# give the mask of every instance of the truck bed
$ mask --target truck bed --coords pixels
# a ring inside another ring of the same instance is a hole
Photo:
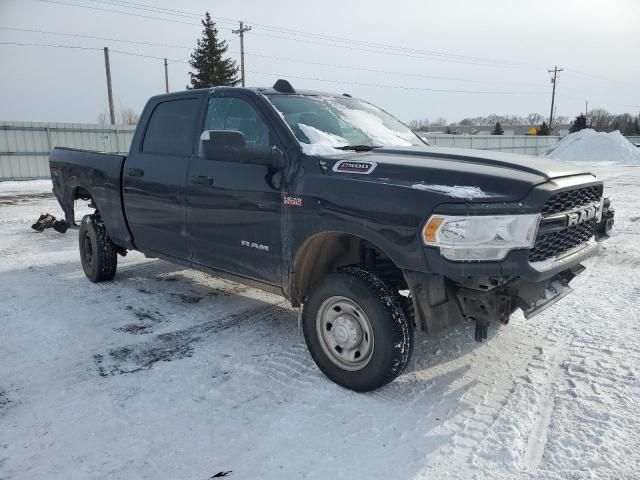
[[[68,221],[73,221],[73,208],[75,199],[88,198],[83,192],[90,192],[94,202],[100,213],[114,243],[123,246],[130,245],[131,238],[124,215],[122,197],[122,171],[127,155],[114,154],[60,147],[56,147],[50,152],[49,161],[54,193],[64,211]]]

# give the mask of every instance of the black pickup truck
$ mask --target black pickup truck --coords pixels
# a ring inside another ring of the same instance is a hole
[[[280,79],[272,88],[215,87],[151,97],[144,110],[127,156],[60,148],[51,151],[50,164],[55,193],[69,220],[73,220],[74,199],[88,200],[96,212],[83,218],[79,233],[80,258],[87,277],[94,282],[114,279],[118,256],[134,250],[283,295],[296,307],[302,307],[300,319],[308,348],[318,367],[334,382],[357,391],[373,390],[391,381],[403,371],[411,357],[414,328],[432,332],[465,319],[476,321],[475,340],[486,338],[490,321],[506,323],[518,307],[530,318],[571,291],[567,284],[584,269],[580,262],[597,252],[597,241],[605,238],[613,223],[613,212],[603,194],[603,184],[580,168],[539,158],[489,152],[431,147],[389,114],[348,94],[338,95],[295,90],[289,82]]]

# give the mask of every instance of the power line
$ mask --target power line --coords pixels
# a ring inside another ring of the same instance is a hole
[[[115,13],[139,17],[144,18],[153,19],[163,21],[171,23],[175,23],[187,25],[200,25],[192,22],[186,22],[178,20],[139,14],[131,12],[126,12],[89,6],[65,2],[54,0],[39,0],[39,1],[47,3],[77,7],[106,12]]]
[[[61,45],[49,44],[33,43],[11,42],[0,42],[0,45],[17,46],[30,46],[43,47],[64,48],[75,49],[100,51],[103,50],[102,48],[92,47],[77,46]]]
[[[543,87],[543,85],[523,82],[505,82],[489,80],[475,80],[457,77],[431,75],[409,72],[375,69],[353,65],[345,65],[311,61],[256,53],[252,52],[245,52],[246,55],[262,58],[328,67],[340,68],[342,69],[375,73],[379,73],[429,79],[485,84],[525,85],[530,86]],[[156,46],[192,50],[193,47],[129,40],[80,34],[76,34],[21,28],[0,26],[0,30],[6,30],[74,37],[86,39],[91,39],[149,46]],[[227,43],[238,38],[240,35],[235,35],[232,39],[228,40]],[[237,54],[240,52],[232,51],[228,52],[232,54]]]
[[[339,84],[345,84],[359,86],[364,86],[391,89],[409,90],[430,92],[449,93],[479,94],[502,95],[547,95],[548,92],[526,92],[504,91],[487,91],[465,90],[441,89],[422,87],[415,87],[396,85],[380,84],[328,79],[313,77],[308,77],[289,74],[284,74],[282,75],[288,78],[293,78],[323,82],[327,82]],[[251,73],[275,76],[280,75],[270,72],[250,71]]]
[[[296,42],[310,43],[337,48],[343,48],[373,53],[416,58],[423,58],[432,57],[431,59],[449,62],[508,68],[539,67],[519,62],[460,55],[448,53],[414,49],[406,47],[389,45],[343,38],[339,37],[321,36],[330,41],[342,43],[325,43],[314,40],[295,38]],[[169,22],[173,22],[190,25],[199,25],[199,24],[135,13],[55,0],[38,0],[42,2],[83,8],[146,18]],[[127,8],[153,12],[161,14],[170,14],[159,11],[160,7],[141,6],[130,2],[119,1],[118,4],[104,0],[100,0],[104,3],[118,5]],[[291,35],[295,32],[299,35],[314,36],[318,35],[295,30],[272,27],[260,24],[263,29],[280,32],[285,35]],[[280,38],[288,40],[293,38],[255,32],[257,34],[273,38]],[[370,50],[357,45],[369,47],[384,48],[391,51]],[[230,24],[231,20],[215,17],[218,22]],[[161,8],[161,10],[178,13],[182,11]],[[198,16],[194,12],[186,16]],[[186,15],[181,12],[182,17]],[[136,6],[122,5],[128,4]]]
[[[300,79],[351,85],[377,87],[382,88],[408,90],[431,92],[450,93],[479,94],[504,95],[546,95],[548,92],[527,92],[505,91],[486,91],[451,89],[440,89],[424,87],[414,87],[408,86],[370,83],[356,82],[303,76],[288,74],[248,70],[249,72],[259,74],[273,76],[282,76]],[[44,47],[75,49],[99,51],[103,50],[102,48],[53,44],[33,43],[11,42],[0,42],[0,45]],[[119,50],[110,50],[110,52],[139,57],[152,59],[165,60],[161,57]],[[189,62],[183,60],[171,59],[172,62],[179,63],[188,64]]]
[[[443,52],[415,49],[404,46],[399,46],[315,33],[254,22],[252,22],[254,27],[258,27],[263,30],[280,33],[284,35],[292,35],[343,43],[339,45],[323,43],[296,38],[296,42],[314,43],[320,45],[341,48],[355,49],[369,53],[393,55],[414,58],[424,58],[424,56],[441,57],[441,61],[487,66],[521,68],[527,67],[539,69],[540,65],[510,60],[455,54]],[[200,14],[186,11],[159,7],[152,5],[121,0],[87,0],[137,10],[147,11],[165,15],[177,15],[187,18],[201,18]],[[53,0],[38,0],[44,2],[78,7],[170,22],[181,23],[189,25],[199,25],[199,23],[181,22],[177,20],[102,8]],[[598,75],[571,69],[566,69],[578,74],[613,82],[629,85],[630,84]],[[235,24],[235,20],[223,17],[214,17],[217,23]],[[395,50],[396,53],[377,50],[368,50],[357,46],[381,47],[390,50]],[[292,40],[292,38],[257,32],[253,34],[288,40]],[[413,52],[414,55],[400,52]],[[344,45],[345,41],[349,45]]]
[[[68,45],[53,44],[35,43],[11,42],[0,42],[0,45],[13,46],[43,47],[52,48],[74,49],[96,51],[103,51],[103,48]],[[115,50],[110,50],[111,53],[117,53],[125,55],[140,57],[144,58],[164,60],[165,57],[161,57],[142,54],[134,52]],[[181,63],[188,64],[187,61],[176,59],[167,59],[174,63]]]
[[[539,68],[539,65],[532,64],[524,62],[484,57],[455,54],[447,52],[419,49],[401,46],[360,40],[349,38],[330,35],[313,33],[300,30],[274,26],[255,22],[252,22],[252,24],[266,30],[291,35],[303,36],[325,40],[343,42],[371,47],[382,47],[393,50],[409,51],[418,54],[449,57],[461,60],[502,64],[509,65],[518,65]],[[147,4],[132,2],[124,0],[88,0],[88,1],[121,6],[133,9],[141,9],[158,13],[178,13],[182,15],[201,19],[201,15],[197,13],[158,7]],[[222,22],[234,22],[233,19],[222,17],[213,17]]]
[[[57,32],[41,30],[31,29],[12,27],[0,26],[0,30],[5,30],[52,35],[73,37],[87,39],[93,39],[105,41],[134,44],[152,46],[157,46],[169,48],[194,49],[191,47],[180,45],[176,45],[157,43],[138,41],[108,37],[93,36],[89,35],[68,33]]]
[[[378,49],[367,48],[358,46],[321,42],[313,40],[296,38],[294,39],[286,36],[269,34],[257,31],[253,34],[266,37],[280,39],[290,41],[295,40],[296,43],[305,43],[331,47],[340,49],[353,50],[382,55],[397,57],[402,57],[426,60],[439,61],[449,63],[455,63],[482,66],[486,66],[502,68],[526,68],[516,65],[508,65],[485,63],[477,61],[453,58],[439,57],[440,56],[433,57],[428,54],[408,53],[400,50],[394,51],[382,51]]]

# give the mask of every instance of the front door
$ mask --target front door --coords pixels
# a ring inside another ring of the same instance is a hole
[[[281,193],[278,181],[279,171],[267,166],[216,159],[207,159],[194,155],[189,165],[187,177],[187,222],[190,233],[193,262],[277,286],[281,286],[281,257],[280,224]],[[276,146],[275,138],[266,120],[252,103],[250,97],[228,93],[214,95],[210,97],[202,131],[209,130],[231,130],[243,132],[247,149]]]
[[[124,202],[127,218],[136,248],[145,252],[158,253],[186,260],[191,256],[186,220],[186,175],[195,142],[195,137],[200,121],[198,117],[201,99],[195,96],[164,101],[156,105],[152,112],[139,149],[131,152],[125,163],[123,172]]]

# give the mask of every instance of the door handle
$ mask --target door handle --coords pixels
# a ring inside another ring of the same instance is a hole
[[[129,168],[128,170],[128,174],[129,176],[133,176],[140,177],[144,175],[144,170],[136,168]]]
[[[212,185],[213,183],[213,178],[206,176],[194,176],[191,181],[196,184],[208,185]]]

